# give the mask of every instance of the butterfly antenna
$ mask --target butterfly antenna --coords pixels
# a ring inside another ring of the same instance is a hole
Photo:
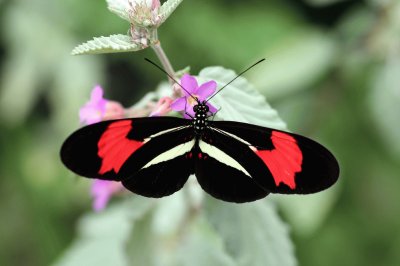
[[[221,88],[210,97],[206,100],[206,103],[212,98],[220,92],[226,87],[234,81],[239,77],[252,68],[258,64],[264,61],[266,59],[264,58],[263,58],[252,65],[240,73],[233,79]]]
[[[146,61],[150,63],[156,67],[164,73],[172,80],[177,84],[187,93],[198,103],[200,103],[198,99],[194,96],[187,90],[178,82],[176,81],[174,77],[173,77],[161,67],[149,59],[147,58],[145,58]]]

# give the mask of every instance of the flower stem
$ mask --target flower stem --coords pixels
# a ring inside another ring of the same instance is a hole
[[[175,77],[175,72],[169,60],[161,46],[160,41],[158,40],[151,45],[152,49],[154,50],[162,65],[164,69],[167,73],[173,77]],[[169,79],[169,83],[170,81],[171,86],[175,83],[170,77]]]

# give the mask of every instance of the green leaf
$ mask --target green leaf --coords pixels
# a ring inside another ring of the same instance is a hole
[[[265,97],[258,92],[245,78],[239,77],[214,97],[212,98],[211,103],[221,110],[216,114],[217,118],[225,120],[231,120],[250,123],[272,128],[284,130],[286,129],[286,125],[280,118],[277,113],[266,101]],[[236,77],[236,73],[234,71],[226,69],[222,67],[209,67],[202,70],[199,74],[198,79],[200,83],[212,80],[216,81],[218,85],[218,89],[222,87]]]
[[[161,7],[160,6],[159,14],[161,17],[161,23],[163,23],[174,11],[183,0],[167,0],[167,1],[163,3]]]
[[[91,54],[110,53],[122,52],[137,51],[143,49],[142,47],[132,41],[132,39],[129,35],[115,34],[117,35],[112,35],[108,37],[96,37],[92,40],[82,44],[74,48],[71,55]]]
[[[181,229],[182,222],[185,218],[186,214],[186,203],[181,190],[172,195],[156,201],[151,213],[149,213],[144,217],[136,222],[135,227],[131,234],[125,251],[131,262],[131,265],[146,265],[150,266],[155,265],[174,265],[176,264],[167,263],[172,260],[171,256],[174,255],[177,248],[175,240],[178,233]]]
[[[128,11],[130,7],[128,1],[129,0],[106,0],[107,4],[107,8],[112,12],[120,17],[125,20],[129,22],[130,20]]]
[[[149,266],[154,265],[158,258],[153,255],[158,253],[156,248],[157,244],[160,240],[155,234],[152,227],[153,219],[153,212],[146,214],[143,218],[137,221],[136,222],[132,231],[128,237],[128,241],[126,247],[124,248],[124,252],[129,261],[129,265],[147,265]]]
[[[227,266],[234,266],[238,264],[232,259],[225,249],[224,243],[218,232],[209,223],[204,215],[198,215],[189,226],[188,224],[187,232],[181,241],[182,242],[178,249],[177,256],[177,262],[173,265],[184,266],[206,266],[210,265]]]
[[[134,226],[135,221],[139,220],[146,215],[153,205],[153,201],[146,198],[138,197],[132,199],[109,207],[101,213],[92,213],[85,216],[80,220],[78,227],[78,238],[66,252],[61,259],[54,264],[58,266],[81,265],[115,265],[120,266],[130,265],[127,255],[124,252],[128,237],[130,236]]]
[[[288,228],[279,218],[275,209],[270,200],[261,200],[256,202],[237,205],[215,200],[208,196],[205,205],[205,210],[207,218],[221,237],[228,253],[236,262],[238,266],[245,266],[249,265],[256,266],[288,266],[297,265],[293,246],[289,236]]]

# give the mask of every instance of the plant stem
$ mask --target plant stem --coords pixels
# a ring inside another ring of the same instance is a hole
[[[160,41],[158,40],[150,46],[152,47],[152,48],[156,54],[160,61],[165,71],[173,77],[175,77],[175,72],[169,60],[161,46]],[[171,86],[175,83],[170,77],[169,79],[169,83],[170,81]]]

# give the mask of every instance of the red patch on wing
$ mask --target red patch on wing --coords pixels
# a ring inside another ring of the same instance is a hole
[[[295,176],[296,172],[301,172],[302,168],[301,167],[303,157],[301,151],[294,138],[288,134],[276,131],[273,131],[271,138],[273,145],[276,148],[272,150],[257,150],[256,153],[263,161],[269,169],[274,179],[276,186],[278,186],[281,182],[287,185],[292,189],[296,189]]]
[[[143,145],[143,142],[127,139],[126,137],[132,128],[132,121],[128,120],[125,120],[116,122],[110,124],[106,130],[102,135],[98,143],[98,155],[102,160],[102,164],[98,174],[103,174],[109,171],[113,170],[117,174],[124,163],[135,151]]]

